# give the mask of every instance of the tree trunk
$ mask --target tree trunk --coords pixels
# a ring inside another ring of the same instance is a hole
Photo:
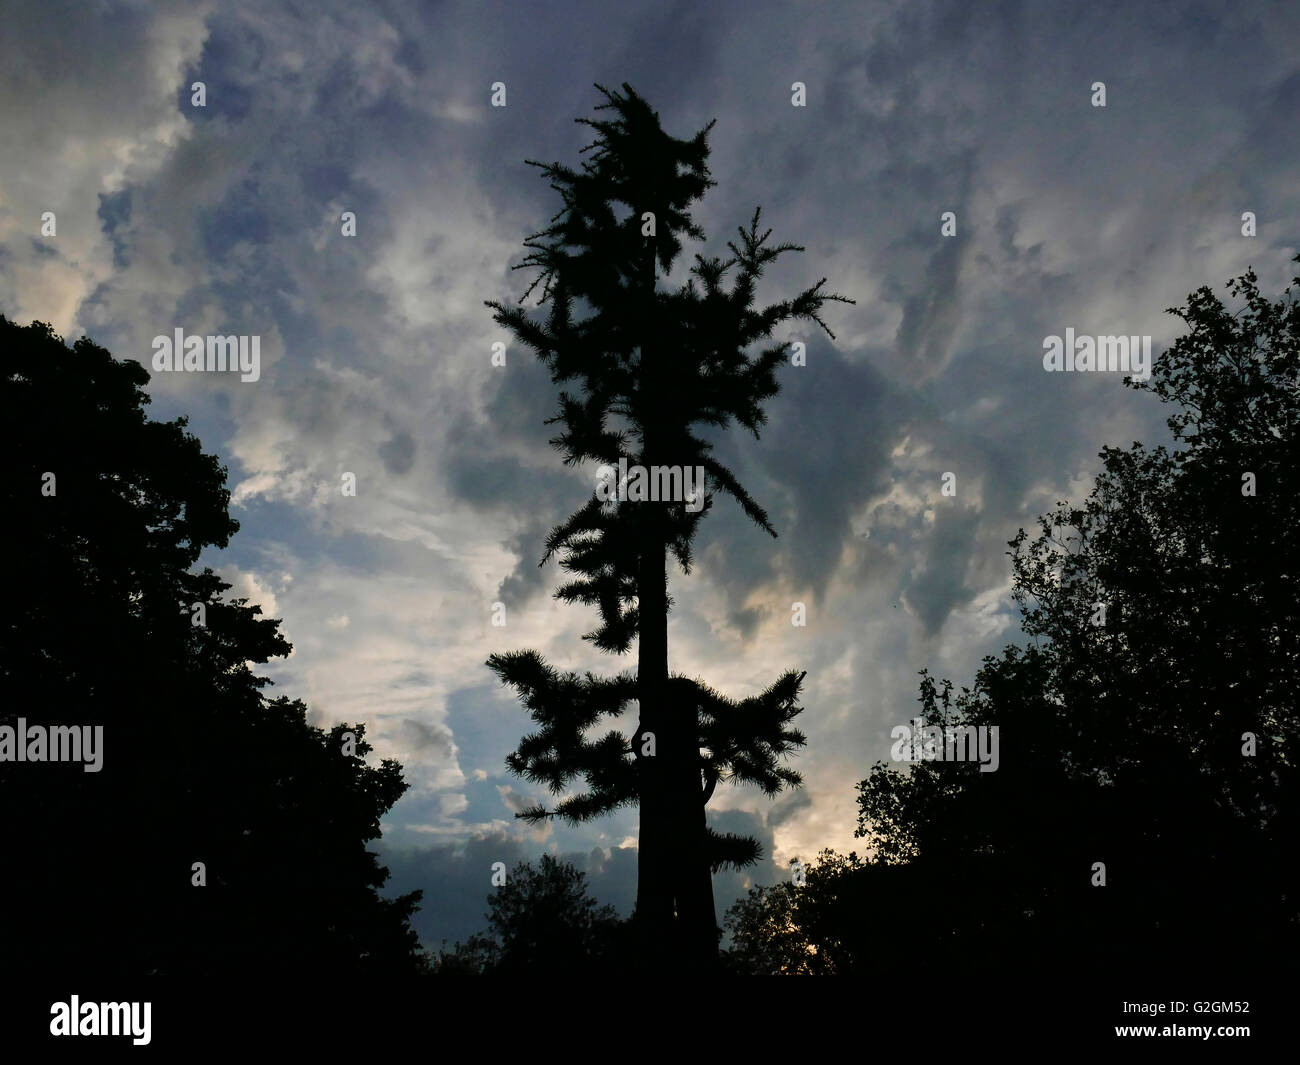
[[[655,543],[654,528],[646,530],[639,564],[638,583],[639,630],[638,649],[638,686],[640,722],[634,746],[639,778],[640,822],[638,849],[638,887],[635,917],[649,961],[654,968],[668,964],[674,929],[671,869],[674,859],[665,744],[669,744],[664,709],[667,675],[667,616],[665,550],[662,539]],[[646,753],[650,741],[654,746],[653,756]]]
[[[667,974],[713,967],[717,959],[716,916],[705,843],[705,817],[700,782],[697,707],[670,705],[667,633],[667,528],[663,518],[666,501],[633,504],[644,509],[638,578],[640,726],[638,736],[638,766],[641,776],[637,914],[647,961]],[[643,407],[641,464],[649,470],[656,464],[675,465],[680,457],[661,451],[676,439],[671,426],[653,422],[656,413],[672,408],[668,400],[672,384],[654,353],[657,306],[653,253],[644,266],[639,383]],[[656,757],[640,756],[647,730],[655,735]]]
[[[674,836],[677,843],[677,858],[673,866],[674,891],[683,946],[683,961],[696,970],[713,968],[717,961],[718,933],[706,831],[707,826],[700,766],[698,708],[692,703],[670,709],[674,716],[672,782],[672,816]]]
[[[638,691],[640,720],[634,747],[639,783],[638,891],[635,914],[642,956],[649,969],[661,975],[673,969],[675,928],[673,887],[671,870],[674,859],[667,748],[669,741],[665,702],[668,676],[667,637],[666,545],[657,507],[648,502],[632,504],[642,508],[637,580],[638,610]],[[651,332],[655,324],[656,286],[653,250],[642,265],[636,331],[639,335],[639,389],[650,410],[655,410],[658,390],[657,370],[652,353]],[[643,422],[641,463],[650,464],[655,444],[653,428]],[[654,754],[646,753],[651,742]]]

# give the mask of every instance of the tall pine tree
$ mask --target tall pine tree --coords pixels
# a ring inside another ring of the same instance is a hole
[[[782,759],[805,741],[793,724],[803,675],[789,671],[758,696],[732,701],[698,681],[669,673],[667,637],[667,555],[689,572],[693,537],[717,490],[733,497],[754,522],[775,537],[766,513],[696,433],[697,427],[741,425],[757,436],[765,418],[762,403],[778,393],[775,373],[791,343],[772,339],[777,326],[796,319],[814,322],[832,335],[818,314],[826,301],[854,302],[822,291],[825,278],[787,302],[754,308],[755,286],[765,267],[796,244],[769,245],[757,211],[726,259],[698,255],[686,281],[675,290],[659,287],[683,249],[683,238],[705,239],[688,211],[713,184],[707,165],[709,124],[688,142],[664,133],[657,114],[626,82],[619,93],[598,87],[612,116],[576,119],[597,132],[580,170],[530,161],[562,196],[563,206],[545,229],[524,241],[530,252],[519,266],[540,271],[519,303],[540,287],[538,306],[549,306],[544,321],[491,300],[495,320],[543,360],[560,391],[555,445],[567,463],[704,469],[710,489],[701,500],[603,501],[599,492],[549,535],[543,563],[553,555],[575,577],[556,591],[557,599],[597,606],[602,624],[584,637],[605,652],[624,654],[637,639],[638,671],[609,678],[557,672],[532,651],[492,655],[487,663],[519,696],[538,726],[506,760],[512,771],[561,795],[579,778],[587,790],[569,794],[552,809],[537,806],[520,815],[534,822],[557,816],[576,824],[634,803],[640,807],[638,890],[635,916],[646,950],[661,961],[713,965],[719,940],[710,875],[721,867],[753,864],[761,852],[757,840],[709,830],[704,809],[720,781],[755,784],[770,796],[802,780]],[[617,717],[634,700],[640,711],[636,733],[591,734],[604,717]]]

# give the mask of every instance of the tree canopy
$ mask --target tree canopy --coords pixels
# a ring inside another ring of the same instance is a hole
[[[668,674],[668,553],[689,571],[693,538],[717,491],[731,496],[757,525],[775,536],[766,512],[713,453],[701,430],[739,424],[757,437],[791,341],[774,336],[782,323],[803,321],[825,328],[819,312],[827,301],[852,302],[823,290],[824,278],[789,300],[755,308],[756,283],[767,266],[798,245],[770,243],[757,209],[723,258],[697,254],[685,280],[673,290],[659,285],[689,241],[706,239],[690,209],[714,183],[707,166],[709,124],[688,141],[668,135],[650,105],[625,83],[620,92],[599,88],[608,117],[576,119],[597,134],[580,169],[531,161],[561,196],[563,206],[547,227],[527,238],[521,267],[539,271],[520,303],[539,287],[545,318],[489,300],[495,320],[541,359],[561,393],[554,419],[563,429],[551,442],[567,463],[703,471],[712,490],[702,499],[603,500],[598,492],[550,533],[542,562],[557,554],[562,569],[576,576],[555,592],[558,599],[597,607],[602,623],[585,637],[604,653],[623,654],[637,641],[638,671],[609,678],[555,671],[532,650],[492,655],[487,664],[516,690],[539,728],[523,738],[507,763],[512,771],[560,796],[577,780],[587,786],[550,809],[539,803],[521,814],[532,821],[558,816],[577,823],[634,804],[640,812],[637,918],[649,953],[680,939],[695,962],[711,965],[718,945],[710,871],[758,860],[757,840],[713,831],[704,808],[720,781],[756,784],[769,794],[800,784],[800,775],[781,763],[805,738],[792,724],[803,674],[789,670],[759,695],[731,701],[697,679]],[[592,731],[636,701],[640,718],[634,735]]]
[[[544,853],[537,867],[528,862],[518,864],[488,897],[487,930],[436,954],[431,970],[438,975],[518,975],[545,972],[548,976],[588,974],[630,961],[623,938],[623,928],[612,906],[598,904],[587,892],[585,874],[571,864]]]
[[[362,724],[314,728],[301,701],[268,697],[254,666],[291,651],[278,626],[245,600],[225,598],[231,586],[209,568],[195,569],[204,548],[224,548],[239,526],[228,514],[226,471],[186,428],[186,418],[161,423],[146,416],[148,372],[83,338],[70,348],[43,322],[22,327],[0,316],[2,512],[0,543],[10,566],[0,616],[0,677],[6,692],[0,725],[8,727],[102,726],[102,765],[92,773],[78,763],[0,761],[0,804],[11,813],[1,899],[15,920],[0,947],[3,966],[80,973],[382,972],[411,971],[419,956],[408,920],[420,893],[385,900],[377,894],[388,874],[365,844],[379,835],[379,820],[406,788],[396,761],[369,766]]]
[[[1187,329],[1156,362],[1149,380],[1126,382],[1167,402],[1175,447],[1105,447],[1094,489],[1082,504],[1063,503],[1010,543],[1015,597],[1021,606],[1025,641],[985,660],[968,689],[921,674],[921,716],[927,724],[999,727],[1000,768],[984,774],[974,762],[920,761],[901,769],[882,761],[858,787],[859,834],[871,845],[870,861],[828,855],[808,875],[808,887],[758,890],[730,916],[738,963],[757,971],[826,971],[867,974],[884,954],[894,967],[976,973],[1067,966],[1076,971],[1132,972],[1150,966],[1240,972],[1294,958],[1297,918],[1293,849],[1296,832],[1300,573],[1296,567],[1300,312],[1294,283],[1276,300],[1261,294],[1253,271],[1229,283],[1230,307],[1201,287],[1175,313]],[[897,916],[899,923],[861,921],[863,911]]]

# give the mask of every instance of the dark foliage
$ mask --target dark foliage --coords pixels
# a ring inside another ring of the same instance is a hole
[[[388,875],[365,844],[379,835],[379,820],[406,788],[396,761],[369,767],[363,727],[339,725],[327,732],[309,725],[302,702],[268,697],[250,666],[290,652],[277,624],[244,600],[223,598],[230,585],[196,562],[205,547],[225,547],[239,526],[227,514],[226,471],[186,429],[185,419],[159,423],[145,416],[147,371],[83,339],[69,349],[44,323],[21,327],[0,316],[0,456],[4,519],[0,547],[10,566],[0,610],[0,724],[103,726],[103,768],[85,773],[82,764],[0,762],[0,804],[6,820],[6,869],[0,880],[0,908],[13,919],[0,945],[0,962],[6,970],[123,974],[411,972],[419,955],[408,921],[419,894],[386,901],[376,894]],[[192,886],[194,862],[206,864],[207,886]],[[203,604],[207,624],[195,625],[194,604]],[[55,474],[53,495],[42,492],[46,472]]]
[[[552,670],[534,651],[493,655],[487,664],[518,692],[538,727],[507,760],[512,771],[561,795],[577,779],[587,787],[550,808],[539,805],[521,815],[533,821],[558,815],[576,823],[634,804],[640,812],[638,915],[650,950],[675,942],[674,920],[694,961],[708,965],[718,942],[709,871],[758,860],[758,841],[713,833],[703,811],[719,782],[754,783],[770,795],[801,780],[780,762],[805,739],[791,727],[803,674],[787,672],[758,697],[731,701],[694,679],[669,675],[667,663],[667,554],[689,571],[692,540],[717,491],[730,495],[759,526],[775,535],[765,511],[715,457],[701,430],[740,425],[757,435],[765,419],[763,404],[777,393],[776,371],[791,345],[772,338],[780,324],[802,320],[824,327],[819,311],[827,301],[852,302],[822,291],[823,280],[788,301],[754,308],[755,287],[766,266],[797,245],[770,245],[757,210],[725,258],[697,256],[686,280],[672,291],[658,285],[690,240],[705,239],[689,209],[714,183],[707,168],[707,127],[688,142],[666,135],[651,107],[626,84],[621,93],[601,89],[609,116],[577,120],[597,132],[582,168],[534,162],[564,204],[548,227],[525,240],[529,253],[518,266],[539,271],[523,299],[536,289],[549,312],[540,320],[521,308],[489,302],[496,321],[541,358],[560,390],[554,445],[567,463],[703,469],[713,490],[704,500],[616,501],[593,497],[549,535],[543,561],[555,554],[573,578],[555,596],[598,608],[601,625],[585,637],[604,652],[625,653],[637,640],[638,670],[609,680]],[[633,700],[638,704],[639,724],[631,738],[617,731],[589,734],[606,718],[619,715]]]
[[[1096,486],[1082,506],[1063,504],[1041,520],[1037,539],[1021,532],[1010,546],[1027,643],[985,661],[969,690],[921,677],[922,716],[929,723],[998,726],[1001,767],[983,774],[974,763],[928,761],[901,770],[881,762],[859,786],[859,832],[875,851],[871,862],[825,854],[803,890],[785,886],[755,892],[731,914],[736,966],[747,971],[871,973],[888,957],[891,970],[983,976],[1000,971],[1093,973],[1108,980],[1146,970],[1214,973],[1219,981],[1295,964],[1299,918],[1293,850],[1297,836],[1297,692],[1300,688],[1300,574],[1297,570],[1300,313],[1294,287],[1270,301],[1249,272],[1229,285],[1233,309],[1202,287],[1176,313],[1188,329],[1157,361],[1149,381],[1129,383],[1171,404],[1176,448],[1105,448]],[[1105,864],[1106,886],[1093,886],[1097,862]]]
[[[487,930],[436,954],[431,971],[440,975],[495,975],[512,976],[545,973],[548,977],[591,974],[629,962],[624,923],[618,920],[612,906],[600,906],[587,894],[584,872],[544,854],[537,869],[530,863],[522,863],[509,873],[505,882],[488,896]]]

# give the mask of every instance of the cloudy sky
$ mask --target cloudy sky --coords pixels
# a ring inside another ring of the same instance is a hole
[[[319,724],[363,720],[380,755],[400,758],[412,788],[388,816],[381,846],[396,890],[425,889],[419,931],[432,944],[480,928],[492,863],[566,854],[589,870],[596,895],[628,912],[635,892],[635,812],[580,827],[530,830],[512,817],[535,793],[503,767],[528,718],[483,665],[490,652],[531,646],[562,668],[629,669],[581,642],[594,615],[553,601],[557,567],[538,568],[544,534],[592,491],[592,470],[567,470],[545,443],[556,392],[519,347],[493,368],[491,344],[507,340],[481,301],[522,295],[521,241],[555,213],[558,197],[523,159],[576,163],[600,84],[631,83],[681,138],[715,118],[710,165],[718,184],[696,210],[715,253],[760,203],[776,238],[807,246],[764,280],[764,303],[818,280],[858,302],[826,309],[836,340],[802,330],[808,365],[787,368],[761,442],[733,433],[720,455],[771,513],[780,539],[763,535],[725,498],[701,528],[696,571],[673,579],[670,666],[739,697],[757,692],[786,668],[806,669],[804,790],[773,801],[745,791],[720,791],[711,807],[718,828],[757,834],[768,859],[748,877],[718,877],[719,911],[749,883],[787,877],[790,859],[854,846],[854,783],[889,752],[889,729],[912,716],[921,667],[968,683],[981,658],[1017,636],[1005,542],[1057,500],[1086,495],[1101,445],[1162,438],[1163,413],[1154,398],[1125,389],[1119,373],[1044,373],[1041,347],[1047,334],[1150,334],[1157,359],[1178,324],[1163,310],[1254,265],[1267,292],[1290,276],[1300,214],[1300,8],[1293,4],[608,2],[150,3],[9,0],[0,37],[0,312],[22,323],[38,318],[148,365],[155,334],[259,334],[261,380],[214,374],[155,374],[153,416],[187,415],[205,447],[228,463],[239,536],[207,561],[282,624],[295,652],[269,669],[278,691],[305,699]],[[792,603],[807,604],[807,627],[791,626]],[[506,107],[490,106],[492,82],[506,84]],[[356,213],[356,237],[341,235],[341,212]],[[957,236],[941,236],[942,212],[955,213]],[[791,106],[793,82],[806,84],[806,107]],[[506,627],[491,626],[494,601],[506,604]],[[942,473],[956,474],[956,495],[940,495]]]

